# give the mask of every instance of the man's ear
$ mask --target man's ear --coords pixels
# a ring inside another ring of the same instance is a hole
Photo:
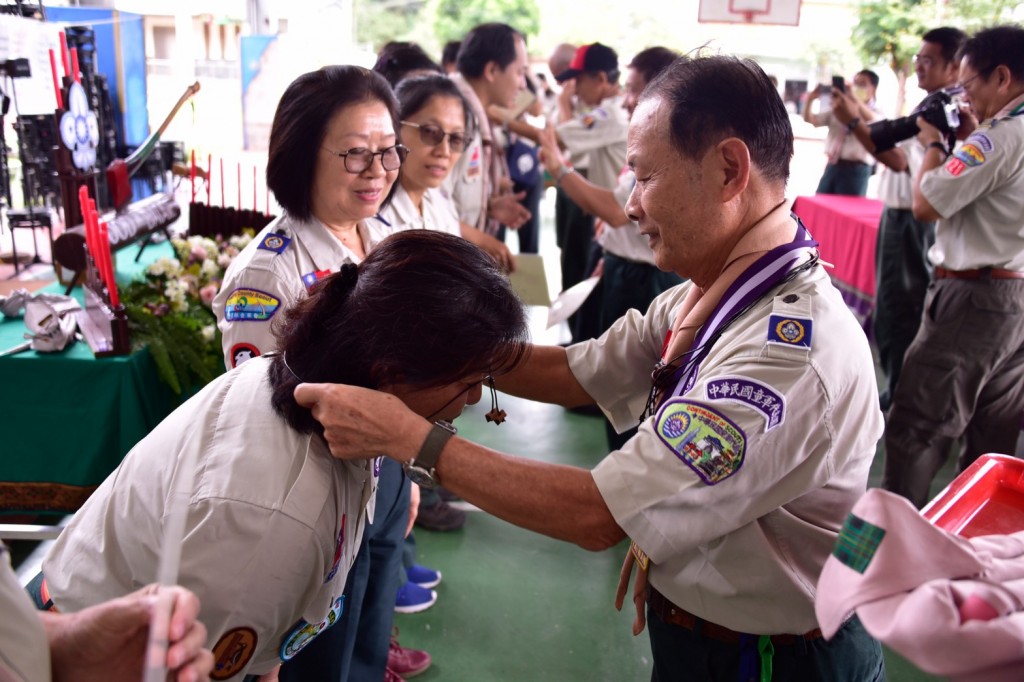
[[[743,141],[733,136],[720,142],[715,148],[715,160],[719,165],[722,181],[721,196],[721,203],[727,203],[743,192],[749,183],[751,170],[751,162],[749,149]]]
[[[489,82],[493,82],[501,70],[497,62],[493,61],[489,61],[485,66],[482,75]]]

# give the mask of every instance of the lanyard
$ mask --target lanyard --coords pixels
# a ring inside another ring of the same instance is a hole
[[[721,335],[732,322],[777,286],[817,263],[816,242],[796,214],[791,214],[798,224],[796,235],[792,241],[771,250],[754,263],[733,282],[707,320],[695,336],[690,348],[681,357],[687,359],[677,368],[673,368],[670,381],[665,380],[663,372],[670,367],[660,360],[652,375],[653,383],[652,396],[663,386],[675,385],[673,391],[661,391],[662,401],[683,394],[690,390],[696,381],[701,361],[706,358]],[[642,419],[648,416],[648,410],[653,411],[653,401],[649,400]]]

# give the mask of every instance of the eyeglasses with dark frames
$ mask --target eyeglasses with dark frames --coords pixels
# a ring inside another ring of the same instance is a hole
[[[408,121],[402,121],[402,124],[419,129],[420,141],[425,145],[432,146],[439,146],[447,136],[451,151],[456,152],[460,152],[464,150],[468,144],[468,136],[462,132],[446,132],[438,126],[431,124],[420,124]]]
[[[345,170],[353,174],[359,174],[365,172],[372,165],[374,157],[380,156],[382,168],[386,171],[395,171],[399,169],[404,161],[409,151],[404,145],[398,144],[374,152],[365,148],[353,148],[343,152],[338,152],[323,146],[324,150],[343,159]]]

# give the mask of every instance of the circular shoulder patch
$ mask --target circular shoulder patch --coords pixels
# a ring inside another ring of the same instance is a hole
[[[213,649],[215,664],[210,676],[214,680],[227,680],[242,671],[255,653],[258,638],[254,629],[247,627],[239,627],[228,631],[219,639]]]
[[[254,345],[247,343],[238,343],[231,347],[230,353],[232,368],[237,367],[248,360],[261,355],[259,349]]]

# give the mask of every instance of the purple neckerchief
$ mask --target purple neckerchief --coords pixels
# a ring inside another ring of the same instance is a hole
[[[725,293],[708,319],[695,336],[688,353],[693,354],[672,376],[675,387],[671,393],[666,393],[665,399],[681,395],[690,390],[696,381],[700,363],[712,349],[716,333],[730,322],[749,306],[780,284],[800,262],[807,253],[818,245],[797,215],[791,213],[798,226],[794,239],[789,243],[776,247],[760,258],[738,277]]]

